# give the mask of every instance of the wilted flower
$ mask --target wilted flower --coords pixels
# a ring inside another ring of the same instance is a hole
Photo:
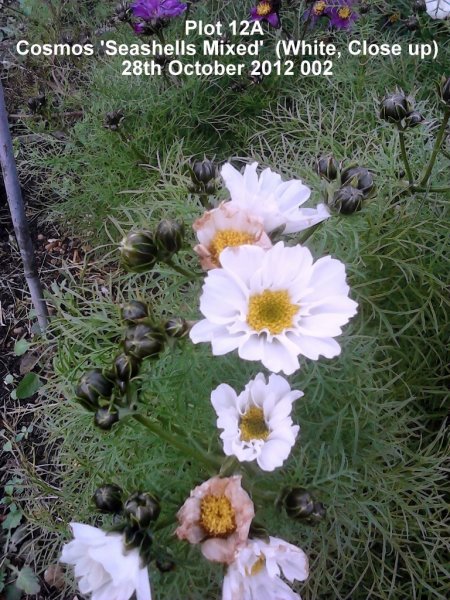
[[[73,565],[81,594],[92,594],[91,600],[129,600],[135,591],[137,600],[152,600],[147,568],[141,566],[139,551],[135,548],[127,549],[124,544],[123,535],[116,533],[107,533],[98,528],[83,524],[74,522],[70,524],[75,539],[62,547],[61,562]]]
[[[320,204],[315,208],[299,208],[310,198],[311,190],[299,180],[283,181],[280,175],[267,168],[263,170],[258,177],[257,173],[258,162],[246,166],[243,175],[229,163],[222,166],[221,174],[230,193],[231,200],[228,206],[241,208],[262,219],[267,234],[283,226],[283,233],[287,234],[302,231],[328,218],[330,214],[324,204]]]
[[[228,384],[221,384],[211,393],[211,402],[218,416],[217,425],[223,432],[220,437],[223,441],[224,453],[229,456],[234,455],[241,461],[256,461],[262,470],[271,471],[282,465],[289,455],[299,430],[298,426],[294,425],[290,415],[294,401],[304,395],[301,391],[291,391],[289,384],[283,377],[271,374],[267,383],[263,374],[259,373],[254,379],[250,381],[239,395]]]
[[[167,24],[169,20],[182,14],[188,6],[178,0],[136,0],[131,6],[134,17],[142,19],[142,22],[133,24],[135,32],[139,34],[151,34],[156,32]]]
[[[219,256],[224,248],[239,246],[245,244],[256,245],[266,249],[272,246],[270,239],[265,232],[262,219],[233,205],[229,202],[221,204],[218,208],[206,212],[192,224],[200,243],[194,247],[194,251],[199,255],[202,268],[206,270],[220,266]]]
[[[224,478],[214,477],[192,490],[190,495],[176,515],[180,524],[176,531],[177,538],[186,540],[193,544],[200,544],[203,555],[210,561],[230,564],[234,560],[237,549],[247,542],[251,522],[254,516],[254,506],[248,494],[241,486],[241,476],[233,476]]]
[[[280,7],[281,3],[279,0],[259,0],[255,6],[251,8],[251,20],[256,21],[260,21],[265,20],[272,26],[278,29],[281,25],[279,14]]]
[[[237,349],[240,357],[245,360],[260,360],[270,371],[291,374],[299,368],[298,354],[317,361],[320,355],[331,358],[340,354],[340,346],[333,338],[342,333],[341,327],[356,313],[357,303],[348,298],[349,288],[345,280],[345,265],[329,256],[321,258],[313,264],[313,257],[308,249],[299,245],[292,247],[285,247],[282,241],[268,250],[248,245],[225,249],[220,256],[222,269],[211,270],[206,277],[200,302],[200,309],[205,318],[194,325],[189,335],[194,343],[211,342],[213,355],[222,355]]]
[[[281,575],[290,582],[306,580],[309,574],[308,558],[301,549],[278,538],[269,537],[269,542],[258,539],[248,540],[247,544],[238,552],[236,559],[228,568],[223,583],[222,600],[300,600],[300,596],[292,591],[290,587],[282,580]]]
[[[447,19],[450,15],[450,0],[426,0],[426,10],[429,16],[435,19]]]
[[[330,26],[339,29],[346,29],[350,28],[353,22],[357,20],[359,15],[354,10],[355,0],[334,0],[327,6],[326,13],[330,20]]]

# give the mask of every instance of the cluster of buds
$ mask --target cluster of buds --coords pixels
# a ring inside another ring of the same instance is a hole
[[[413,99],[405,94],[401,89],[395,92],[387,95],[382,100],[380,104],[380,117],[386,121],[394,124],[401,129],[412,128],[421,124],[424,120],[423,116],[415,109]]]
[[[326,517],[326,509],[323,503],[317,501],[311,493],[304,488],[298,487],[288,490],[283,497],[283,504],[286,511],[287,515],[293,519],[303,521],[309,524],[313,524],[318,523]]]
[[[109,430],[119,419],[119,412],[121,407],[128,405],[127,391],[129,382],[138,375],[143,359],[157,359],[165,347],[167,343],[185,337],[193,324],[180,317],[173,317],[159,325],[155,325],[150,317],[148,305],[138,300],[133,300],[121,306],[121,316],[126,326],[124,337],[120,343],[121,351],[115,356],[111,370],[104,370],[97,368],[92,369],[83,374],[76,389],[76,401],[87,410],[95,413],[94,422],[100,429]]]
[[[166,261],[170,260],[172,256],[180,251],[183,246],[184,238],[184,226],[182,222],[167,219],[163,219],[159,223],[155,231],[143,230],[138,230],[130,232],[122,241],[120,245],[121,258],[124,267],[129,271],[137,273],[142,273],[152,269],[158,261]]]
[[[188,165],[188,169],[191,177],[191,182],[188,186],[188,190],[192,193],[195,193],[205,195],[210,195],[216,192],[217,167],[214,162],[205,158],[201,161],[195,161]]]
[[[356,165],[344,168],[342,162],[338,162],[333,156],[327,155],[319,158],[316,162],[316,171],[319,175],[328,182],[327,187],[327,202],[330,208],[341,214],[349,215],[357,211],[361,210],[364,199],[368,198],[375,192],[375,187],[372,174],[367,168]]]
[[[114,530],[123,533],[125,546],[129,548],[139,548],[141,557],[148,563],[152,559],[153,541],[150,529],[159,517],[161,510],[159,499],[153,493],[138,491],[133,493],[124,499],[125,495],[122,489],[114,484],[104,484],[95,491],[93,501],[97,509],[103,513],[113,514],[123,518],[114,526]],[[173,569],[174,565],[173,561],[168,569],[168,555],[164,552],[156,561],[161,563],[166,571]]]

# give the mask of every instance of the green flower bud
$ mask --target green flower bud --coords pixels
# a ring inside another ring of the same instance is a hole
[[[141,359],[149,357],[156,357],[164,348],[165,337],[163,333],[151,326],[142,324],[138,324],[127,329],[124,342],[124,349],[126,353],[131,355],[138,359]]]
[[[445,104],[449,105],[450,107],[450,77],[443,76],[441,80],[440,91],[441,98]]]
[[[101,369],[96,368],[87,372],[82,376],[76,389],[77,400],[87,409],[95,411],[98,407],[98,401],[99,397],[110,398],[114,385],[113,381],[105,375]]]
[[[148,305],[140,301],[135,300],[131,300],[131,301],[121,306],[121,316],[123,320],[129,323],[135,323],[150,316],[149,315]]]
[[[165,572],[169,572],[174,570],[176,566],[175,561],[169,558],[163,558],[161,559],[157,559],[156,562],[156,566],[160,572],[165,573]]]
[[[141,230],[129,233],[122,241],[120,245],[121,256],[124,267],[129,271],[140,273],[150,270],[155,264],[157,260],[157,251],[152,232]]]
[[[312,511],[309,516],[309,519],[313,522],[319,522],[325,519],[326,517],[326,509],[322,502],[314,502],[314,507]]]
[[[316,162],[316,171],[319,176],[329,181],[332,181],[336,179],[338,174],[339,164],[333,156],[329,155],[320,157]]]
[[[303,519],[310,516],[314,509],[314,500],[309,491],[303,488],[292,488],[284,498],[284,505],[288,516],[294,519]]]
[[[352,186],[347,185],[335,192],[331,207],[341,214],[349,215],[357,211],[361,210],[364,197],[363,192]]]
[[[409,96],[408,98],[402,90],[388,95],[381,101],[380,108],[380,117],[389,122],[399,123],[413,111],[413,106]]]
[[[95,425],[101,429],[106,430],[110,430],[113,426],[119,419],[119,414],[116,409],[106,408],[101,408],[97,410],[95,415],[94,420]]]
[[[370,171],[363,167],[356,166],[345,169],[341,174],[341,181],[342,185],[349,185],[362,191],[363,195],[367,196],[374,187],[373,177]]]
[[[119,513],[123,509],[122,496],[122,490],[119,486],[112,484],[105,484],[97,489],[94,493],[93,500],[96,506],[100,511],[104,512]]]
[[[194,184],[206,184],[216,177],[217,170],[214,162],[206,158],[202,161],[195,161],[191,168],[191,177]]]
[[[174,338],[181,338],[186,336],[190,330],[191,326],[185,318],[179,317],[174,317],[169,320],[165,322],[164,327],[166,333],[169,337]]]
[[[184,233],[184,225],[174,220],[164,219],[158,223],[155,235],[155,244],[160,254],[164,257],[170,256],[178,252],[183,247]]]
[[[117,378],[119,380],[122,382],[128,382],[132,378],[138,374],[140,365],[140,360],[133,356],[128,354],[122,353],[117,356],[114,361],[114,371]]]
[[[145,528],[149,526],[151,522],[155,521],[159,516],[161,508],[158,499],[150,493],[135,492],[125,503],[124,510],[131,522],[141,528]]]
[[[412,128],[413,128],[423,123],[424,119],[424,117],[417,111],[412,111],[405,119],[405,127]]]

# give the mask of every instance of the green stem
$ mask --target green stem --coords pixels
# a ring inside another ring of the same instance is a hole
[[[400,147],[402,159],[405,167],[405,169],[410,186],[414,185],[414,179],[408,157],[406,149],[405,141],[404,130],[399,127],[398,129],[399,135]]]
[[[170,258],[163,261],[164,262],[174,270],[187,278],[191,280],[194,278],[196,278],[200,277],[204,274],[191,271],[187,270],[173,262]]]
[[[448,191],[450,191],[450,187],[429,187],[413,186],[411,191],[423,192],[427,192],[444,193]]]
[[[446,128],[450,117],[450,107],[446,107],[445,110],[443,120],[440,128],[438,132],[433,151],[431,156],[427,167],[423,177],[420,182],[419,186],[424,186],[428,180],[432,172],[436,159],[444,138],[446,132]]]
[[[134,419],[160,438],[179,450],[184,454],[193,458],[201,463],[209,469],[216,471],[221,465],[221,461],[199,450],[163,428],[155,421],[141,414],[133,414]]]

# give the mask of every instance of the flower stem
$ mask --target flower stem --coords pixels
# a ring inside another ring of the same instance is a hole
[[[206,467],[214,471],[220,467],[221,462],[217,459],[196,448],[163,428],[155,421],[143,415],[136,413],[132,415],[134,419],[160,438],[179,450],[184,454],[193,458],[201,463]]]
[[[432,172],[438,153],[440,149],[445,136],[446,130],[447,125],[450,118],[450,107],[446,107],[442,123],[437,135],[435,143],[432,154],[429,161],[425,172],[420,182],[420,186],[424,186],[428,180]]]
[[[174,270],[189,279],[197,278],[203,276],[201,275],[203,274],[192,271],[187,270],[173,262],[171,258],[167,259],[163,261]]]
[[[406,149],[405,140],[404,130],[399,126],[398,131],[399,135],[400,147],[402,159],[410,186],[414,185],[414,179],[409,161]]]

